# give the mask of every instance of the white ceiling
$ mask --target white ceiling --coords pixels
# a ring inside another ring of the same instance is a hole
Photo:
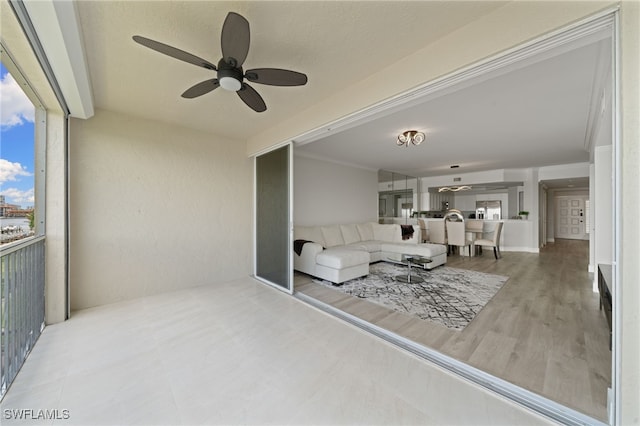
[[[412,176],[435,176],[492,170],[537,167],[590,161],[588,134],[589,115],[593,105],[600,107],[599,102],[593,100],[598,78],[604,78],[599,69],[607,44],[601,40],[527,65],[508,72],[500,70],[498,76],[484,75],[478,83],[473,82],[429,96],[423,102],[340,132],[336,132],[315,142],[299,147],[297,151],[311,157],[328,158],[366,168],[390,170]],[[415,128],[426,133],[426,140],[419,146],[399,147],[394,143],[399,132]],[[460,166],[452,170],[451,165]]]
[[[173,2],[87,1],[77,5],[96,107],[177,124],[241,140],[248,139],[388,65],[396,62],[444,35],[500,7],[506,2],[352,2],[348,1],[290,2],[221,2],[201,1]],[[430,96],[411,108],[402,107],[343,131],[331,132],[324,139],[298,146],[295,152],[372,169],[385,169],[416,176],[431,176],[451,173],[450,165],[460,165],[456,173],[505,168],[522,168],[590,161],[585,145],[590,111],[600,104],[594,100],[603,77],[599,66],[607,55],[602,41],[587,45],[583,42],[570,49],[521,64]],[[268,111],[258,114],[248,108],[235,94],[220,89],[195,99],[182,99],[179,94],[196,83],[213,77],[212,72],[165,56],[133,42],[132,35],[141,35],[174,46],[216,63],[220,57],[220,32],[225,16],[231,10],[246,16],[251,26],[251,47],[244,68],[271,67],[290,69],[306,73],[310,82],[304,87],[276,87],[253,84],[266,101]],[[398,132],[413,128],[427,132],[427,140],[419,147],[401,148],[394,145]]]
[[[100,2],[85,1],[77,3],[96,107],[174,123],[238,139],[245,140],[361,79],[425,46],[429,43],[495,9],[506,2],[433,2],[271,1],[229,2],[207,1],[167,2],[108,1]],[[276,87],[253,84],[266,101],[268,111],[258,114],[251,110],[233,93],[218,90],[195,99],[182,99],[181,93],[196,83],[215,77],[211,71],[179,61],[141,46],[132,40],[132,35],[141,35],[181,49],[215,63],[221,58],[220,35],[223,22],[229,11],[239,12],[251,23],[251,45],[244,69],[269,67],[290,69],[308,74],[309,83],[302,87]]]

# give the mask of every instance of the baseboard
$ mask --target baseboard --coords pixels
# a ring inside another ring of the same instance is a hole
[[[523,247],[500,247],[500,251],[503,252],[524,252],[535,253],[539,253],[539,248]]]
[[[554,243],[555,241],[555,239],[553,238],[547,238],[547,242],[550,243]]]

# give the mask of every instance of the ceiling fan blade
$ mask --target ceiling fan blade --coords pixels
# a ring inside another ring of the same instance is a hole
[[[208,80],[199,83],[186,90],[181,96],[189,99],[197,97],[205,94],[210,92],[214,90],[220,86],[219,82],[217,78]]]
[[[199,57],[160,42],[156,41],[137,35],[133,36],[133,40],[144,46],[179,60],[212,70],[217,70],[215,65]]]
[[[229,12],[224,22],[221,37],[221,46],[224,60],[234,67],[241,67],[247,56],[250,44],[250,34],[249,23],[245,18],[238,14],[233,12]]]
[[[260,68],[258,69],[253,69],[246,71],[245,76],[246,79],[253,82],[262,84],[278,86],[296,86],[305,85],[307,82],[307,77],[305,74],[293,71],[273,68]]]
[[[267,109],[266,105],[264,101],[257,91],[247,84],[243,83],[241,89],[236,92],[241,99],[252,109],[257,112],[263,112]]]

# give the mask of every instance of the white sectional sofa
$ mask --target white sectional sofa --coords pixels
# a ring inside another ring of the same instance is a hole
[[[351,279],[369,274],[369,264],[376,261],[400,260],[402,254],[417,255],[430,258],[432,262],[425,265],[428,270],[446,263],[447,250],[445,245],[421,243],[420,227],[414,225],[412,237],[403,240],[401,224],[379,224],[371,223],[322,226],[294,226],[294,239],[298,245],[302,247],[300,254],[294,253],[294,269],[301,272],[338,284]],[[302,241],[308,241],[302,245]]]

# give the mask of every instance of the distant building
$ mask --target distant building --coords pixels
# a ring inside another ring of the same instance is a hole
[[[10,204],[6,203],[5,195],[0,195],[0,217],[26,217],[34,208],[22,209],[21,205]]]

